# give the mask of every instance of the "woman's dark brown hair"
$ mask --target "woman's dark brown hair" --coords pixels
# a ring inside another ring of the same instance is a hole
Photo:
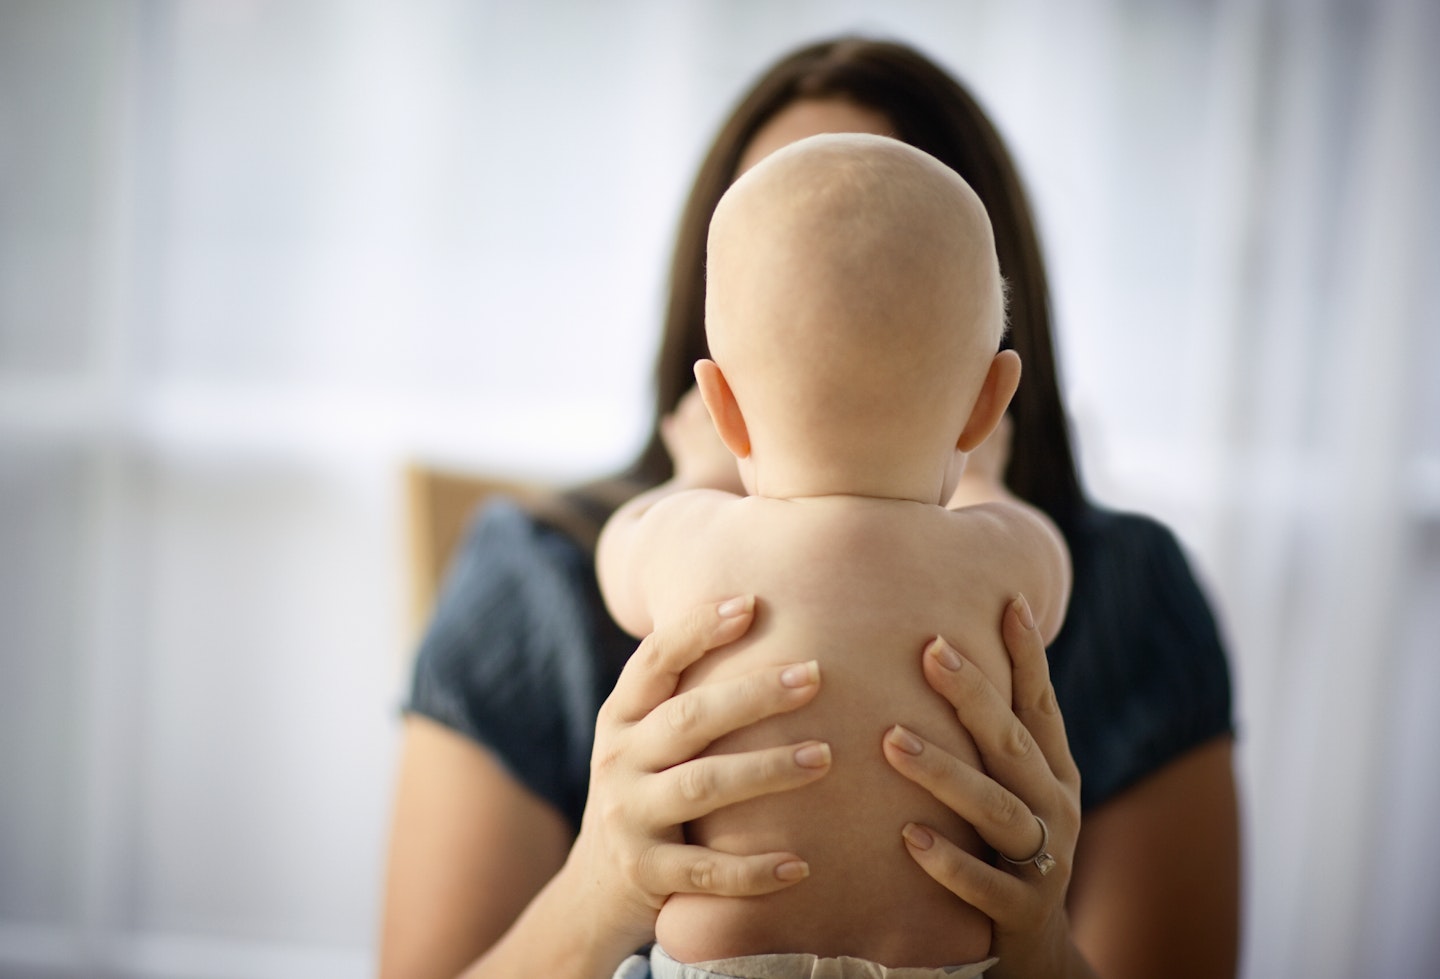
[[[847,37],[806,46],[778,61],[745,95],[720,131],[704,161],[682,215],[672,265],[663,339],[657,367],[656,422],[647,445],[624,475],[630,485],[651,486],[671,476],[671,462],[659,436],[658,419],[671,411],[693,383],[692,366],[707,353],[704,330],[704,267],[707,230],[715,206],[735,176],[742,153],[760,128],[789,104],[804,98],[843,98],[883,114],[896,127],[893,135],[927,152],[956,170],[980,196],[991,219],[1001,271],[1009,285],[1009,332],[1006,343],[1020,353],[1024,377],[1009,412],[1014,422],[1013,450],[1005,479],[1013,492],[1045,511],[1067,532],[1084,500],[1060,396],[1052,336],[1048,281],[1030,207],[1011,156],[985,112],[958,81],[919,52],[898,43]]]

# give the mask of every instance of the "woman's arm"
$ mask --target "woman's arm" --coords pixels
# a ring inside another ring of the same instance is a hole
[[[1048,832],[1042,848],[1052,860],[993,866],[964,852],[927,827],[908,826],[904,835],[912,856],[932,877],[991,917],[995,925],[996,979],[1092,976],[1120,979],[1157,976],[1234,977],[1238,912],[1238,832],[1228,738],[1193,751],[1095,811],[1081,834],[1078,779],[1049,677],[1043,644],[1022,598],[1008,608],[1002,629],[1013,667],[1013,699],[1007,703],[974,665],[940,640],[926,648],[922,665],[929,684],[949,700],[981,751],[984,773],[898,728],[888,733],[883,748],[891,764],[967,819],[999,853],[1024,861],[1042,847],[1039,816]]]
[[[1100,975],[1110,977],[1170,976],[1179,979],[1234,976],[1238,965],[1240,852],[1232,739],[1227,735],[1191,750],[1111,800],[1087,813],[1077,846],[1068,904],[1075,942]]]
[[[422,715],[411,715],[405,723],[392,824],[380,950],[381,977],[454,977],[493,945],[564,862],[573,834],[559,811],[518,782],[490,751],[468,738]]]
[[[741,637],[753,621],[753,598],[707,605],[642,641],[597,717],[589,796],[581,829],[573,844],[560,814],[519,785],[489,754],[423,722],[408,727],[399,784],[383,933],[382,976],[409,979],[455,976],[469,963],[465,976],[609,977],[627,954],[653,937],[654,919],[669,893],[684,892],[743,895],[772,892],[803,878],[808,869],[796,854],[729,855],[683,844],[682,823],[734,802],[812,782],[828,772],[828,753],[813,742],[701,759],[694,757],[716,737],[809,702],[818,690],[819,674],[812,663],[770,668],[675,695],[680,674],[706,652]]]

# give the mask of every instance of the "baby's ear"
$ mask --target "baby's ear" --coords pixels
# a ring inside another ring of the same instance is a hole
[[[958,451],[969,453],[984,442],[999,424],[1018,386],[1021,373],[1021,362],[1014,350],[1004,350],[997,353],[992,360],[967,422],[956,444]]]
[[[746,459],[750,454],[750,440],[747,426],[734,395],[719,366],[709,359],[700,359],[694,365],[694,373],[701,396],[721,441],[737,459]]]

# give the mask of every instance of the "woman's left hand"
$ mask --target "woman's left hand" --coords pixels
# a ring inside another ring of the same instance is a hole
[[[1080,825],[1079,773],[1071,754],[1049,675],[1043,642],[1023,597],[1016,598],[1005,611],[1002,631],[1013,669],[1013,704],[1002,697],[977,666],[940,639],[930,644],[922,655],[926,681],[949,701],[979,749],[984,772],[899,727],[885,736],[884,752],[890,764],[965,819],[996,852],[1018,863],[999,860],[995,866],[967,853],[929,827],[911,823],[903,831],[908,851],[930,876],[993,920],[992,954],[1001,960],[990,974],[999,979],[1008,976],[1063,976],[1086,971],[1072,941],[1065,904]]]

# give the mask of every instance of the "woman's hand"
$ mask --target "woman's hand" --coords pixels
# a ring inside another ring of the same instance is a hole
[[[683,671],[709,651],[740,638],[753,622],[754,598],[746,597],[696,608],[686,618],[664,625],[644,640],[629,661],[598,715],[589,793],[583,823],[566,865],[574,881],[591,890],[592,906],[611,918],[599,923],[625,953],[651,940],[658,911],[670,894],[681,892],[739,896],[769,893],[798,882],[808,874],[808,866],[796,853],[733,855],[683,843],[682,824],[736,802],[798,787],[822,777],[830,767],[829,745],[813,741],[751,752],[696,758],[701,751],[720,736],[809,702],[818,691],[819,675],[815,662],[766,669],[675,694]]]
[[[1002,631],[1013,669],[1013,704],[1003,699],[979,669],[939,638],[923,653],[923,670],[929,684],[950,702],[980,751],[984,773],[898,726],[886,734],[884,752],[891,765],[967,820],[999,854],[1018,863],[999,861],[995,867],[964,851],[928,827],[910,823],[903,832],[908,851],[929,875],[994,922],[992,953],[1001,960],[990,975],[1038,977],[1088,974],[1071,938],[1065,903],[1080,826],[1079,774],[1071,755],[1049,675],[1043,643],[1023,596],[1006,609]]]

